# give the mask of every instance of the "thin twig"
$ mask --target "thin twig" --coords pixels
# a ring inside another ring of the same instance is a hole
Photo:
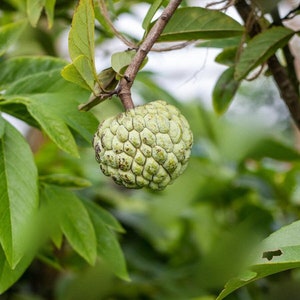
[[[170,19],[180,4],[182,0],[170,0],[169,4],[166,7],[147,35],[137,51],[136,54],[127,68],[122,79],[120,81],[118,89],[118,95],[122,102],[124,107],[127,110],[135,107],[131,97],[131,88],[142,63],[145,58],[164,29]]]
[[[269,69],[271,72],[279,90],[282,99],[289,110],[290,114],[299,130],[300,128],[300,101],[298,91],[295,87],[285,67],[281,65],[276,55],[272,55],[267,62]],[[237,0],[235,4],[236,9],[246,24],[249,18],[252,18],[251,15],[253,12],[251,8],[245,0]],[[253,37],[261,32],[261,28],[257,19],[251,22],[251,26],[246,28],[251,38]]]
[[[124,44],[130,48],[136,48],[136,45],[132,42],[125,38],[115,27],[109,16],[109,14],[104,0],[98,0],[99,6],[100,9],[102,14],[110,28],[117,38],[121,40]]]
[[[234,5],[236,0],[222,0],[218,1],[209,3],[205,6],[207,8],[221,4],[225,2],[228,2],[219,10],[225,10],[229,8],[229,7]]]
[[[152,52],[165,52],[170,51],[183,49],[184,48],[197,42],[195,41],[188,41],[186,42],[179,43],[166,47],[156,47],[151,49]]]

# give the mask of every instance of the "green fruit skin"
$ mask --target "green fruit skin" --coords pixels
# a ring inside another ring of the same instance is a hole
[[[137,189],[145,187],[155,190],[162,190],[169,184],[173,183],[176,178],[181,175],[187,166],[190,155],[193,142],[193,136],[189,125],[186,119],[177,108],[161,100],[157,100],[144,105],[133,108],[103,121],[99,126],[97,131],[94,136],[93,143],[96,160],[100,164],[100,168],[105,175],[111,177],[115,182],[128,188],[133,188]]]

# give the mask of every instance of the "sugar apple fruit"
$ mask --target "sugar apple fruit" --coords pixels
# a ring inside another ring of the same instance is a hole
[[[115,182],[129,188],[137,188],[148,187],[154,190],[161,190],[174,181],[178,176],[182,174],[186,167],[190,156],[193,140],[193,136],[186,118],[182,115],[178,109],[164,101],[158,100],[144,105],[135,107],[108,119],[104,120],[99,126],[97,131],[94,136],[93,143],[96,160],[100,164],[100,168],[106,176],[111,176]]]

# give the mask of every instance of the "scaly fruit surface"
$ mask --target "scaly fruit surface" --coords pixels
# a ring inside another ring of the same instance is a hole
[[[113,117],[104,120],[99,126],[93,140],[96,159],[99,164],[102,171],[106,176],[111,176],[115,182],[129,188],[137,188],[148,187],[154,190],[161,190],[174,181],[186,168],[191,151],[193,136],[188,123],[186,119],[177,108],[161,100],[157,100],[141,106],[136,107]]]

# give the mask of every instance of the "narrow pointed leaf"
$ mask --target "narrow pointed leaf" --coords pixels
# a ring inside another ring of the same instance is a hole
[[[221,64],[231,67],[229,66],[234,66],[236,62],[237,53],[238,49],[237,47],[228,47],[224,49],[222,49],[224,50],[215,57],[215,61],[220,64]]]
[[[278,27],[273,27],[259,34],[249,41],[248,45],[242,52],[239,60],[236,66],[235,73],[235,79],[240,80],[246,77],[249,73],[252,70],[258,66],[263,63],[274,54],[278,49],[283,47],[287,44],[290,39],[294,34],[293,30],[280,26]]]
[[[73,249],[89,263],[94,265],[97,255],[97,251],[95,231],[89,215],[85,207],[75,194],[64,188],[52,185],[44,185],[42,192],[43,199],[47,202],[46,205],[48,209],[49,215],[53,220],[60,227]]]
[[[126,267],[126,263],[121,249],[116,237],[110,230],[103,221],[106,221],[102,218],[103,214],[98,214],[94,206],[87,202],[85,202],[86,207],[88,211],[94,226],[96,234],[97,244],[97,253],[111,268],[114,273],[120,278],[125,280],[129,280],[129,278]]]
[[[9,48],[9,47],[15,43],[15,42],[19,37],[25,28],[26,28],[27,22],[26,20],[20,20],[22,21],[17,21],[13,23],[7,24],[3,26],[0,27],[0,56],[4,54]]]
[[[74,188],[85,188],[91,186],[91,183],[87,180],[83,178],[66,174],[51,174],[49,175],[39,176],[40,181],[46,182],[46,183],[55,185],[63,187]]]
[[[46,0],[27,0],[27,12],[28,18],[32,26],[34,27],[36,26],[46,2]]]
[[[71,59],[74,60],[79,56],[82,55],[86,56],[93,63],[94,55],[94,17],[93,2],[90,0],[80,0],[79,4],[74,14],[72,22],[72,26],[69,35],[69,51]]]
[[[5,122],[4,132],[0,141],[0,218],[1,222],[0,231],[0,242],[8,262],[11,267],[15,267],[25,254],[27,249],[28,234],[30,234],[30,225],[37,212],[38,204],[37,172],[32,153],[29,146],[21,134],[11,125],[7,122]]]
[[[97,204],[93,202],[89,201],[84,201],[85,206],[88,208],[88,211],[92,210],[93,211],[94,211],[105,225],[111,229],[117,231],[121,233],[124,233],[125,230],[123,228],[116,218],[107,211]]]
[[[213,105],[215,112],[221,115],[222,114],[226,112],[233,99],[240,84],[240,82],[234,79],[234,67],[231,67],[222,73],[217,82],[213,90],[212,99],[213,97]]]
[[[0,294],[4,293],[7,289],[11,287],[22,275],[29,266],[32,261],[34,257],[34,253],[27,253],[19,262],[13,270],[10,265],[6,259],[5,255],[3,251],[0,246]]]
[[[73,62],[73,65],[67,67],[62,74],[67,79],[83,87],[93,91],[94,87],[94,82],[97,82],[97,75],[95,67],[94,54],[94,20],[95,20],[93,4],[93,0],[81,0],[73,16],[72,25],[69,35],[69,50],[70,56]]]
[[[143,21],[142,26],[145,31],[147,31],[148,28],[155,14],[162,4],[163,0],[155,0],[151,5],[147,12],[147,13]]]
[[[45,7],[45,11],[47,16],[48,24],[48,28],[52,28],[53,24],[54,16],[54,12],[55,4],[56,0],[46,0]]]
[[[236,21],[222,12],[198,7],[186,7],[177,9],[175,13],[172,17],[159,38],[158,41],[162,42],[169,41],[193,40],[202,39],[211,39],[233,37],[238,35],[242,35],[245,28]]]

